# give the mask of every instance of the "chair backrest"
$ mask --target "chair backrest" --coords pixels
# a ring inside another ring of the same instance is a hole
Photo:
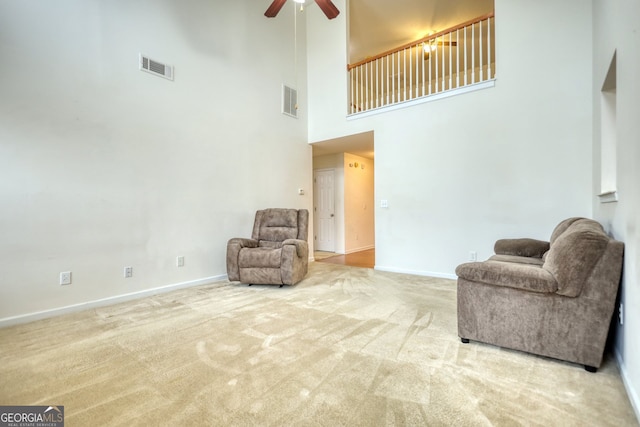
[[[257,211],[255,218],[252,235],[252,239],[260,241],[264,240],[272,242],[281,242],[287,239],[297,239],[306,241],[308,237],[308,210],[304,209],[298,210],[294,209],[271,208]]]

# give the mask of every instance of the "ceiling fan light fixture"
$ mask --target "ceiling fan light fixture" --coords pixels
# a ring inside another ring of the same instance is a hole
[[[429,53],[436,50],[437,47],[435,43],[431,42],[429,43],[423,43],[423,49],[424,53]]]

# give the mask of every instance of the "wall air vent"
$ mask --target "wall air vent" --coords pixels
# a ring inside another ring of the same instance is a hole
[[[297,118],[297,112],[298,108],[297,101],[297,90],[287,86],[283,84],[282,105],[282,113],[289,116]]]
[[[174,73],[173,66],[164,64],[157,61],[151,59],[141,54],[139,55],[140,61],[140,70],[162,77],[171,80],[173,80]]]

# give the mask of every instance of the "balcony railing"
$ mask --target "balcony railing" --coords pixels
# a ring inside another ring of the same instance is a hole
[[[493,12],[448,29],[348,66],[349,78],[349,114],[351,115],[395,105],[478,84],[495,78],[495,20]]]

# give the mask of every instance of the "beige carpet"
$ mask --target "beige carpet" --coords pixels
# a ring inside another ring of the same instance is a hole
[[[490,426],[638,426],[616,367],[610,356],[597,374],[589,374],[580,366],[475,343],[461,344],[456,334],[455,281],[389,273],[313,262],[307,279],[295,287],[249,286],[222,282],[0,330],[0,405],[65,405],[66,426],[147,425],[187,426],[216,425],[372,426],[377,425]]]

